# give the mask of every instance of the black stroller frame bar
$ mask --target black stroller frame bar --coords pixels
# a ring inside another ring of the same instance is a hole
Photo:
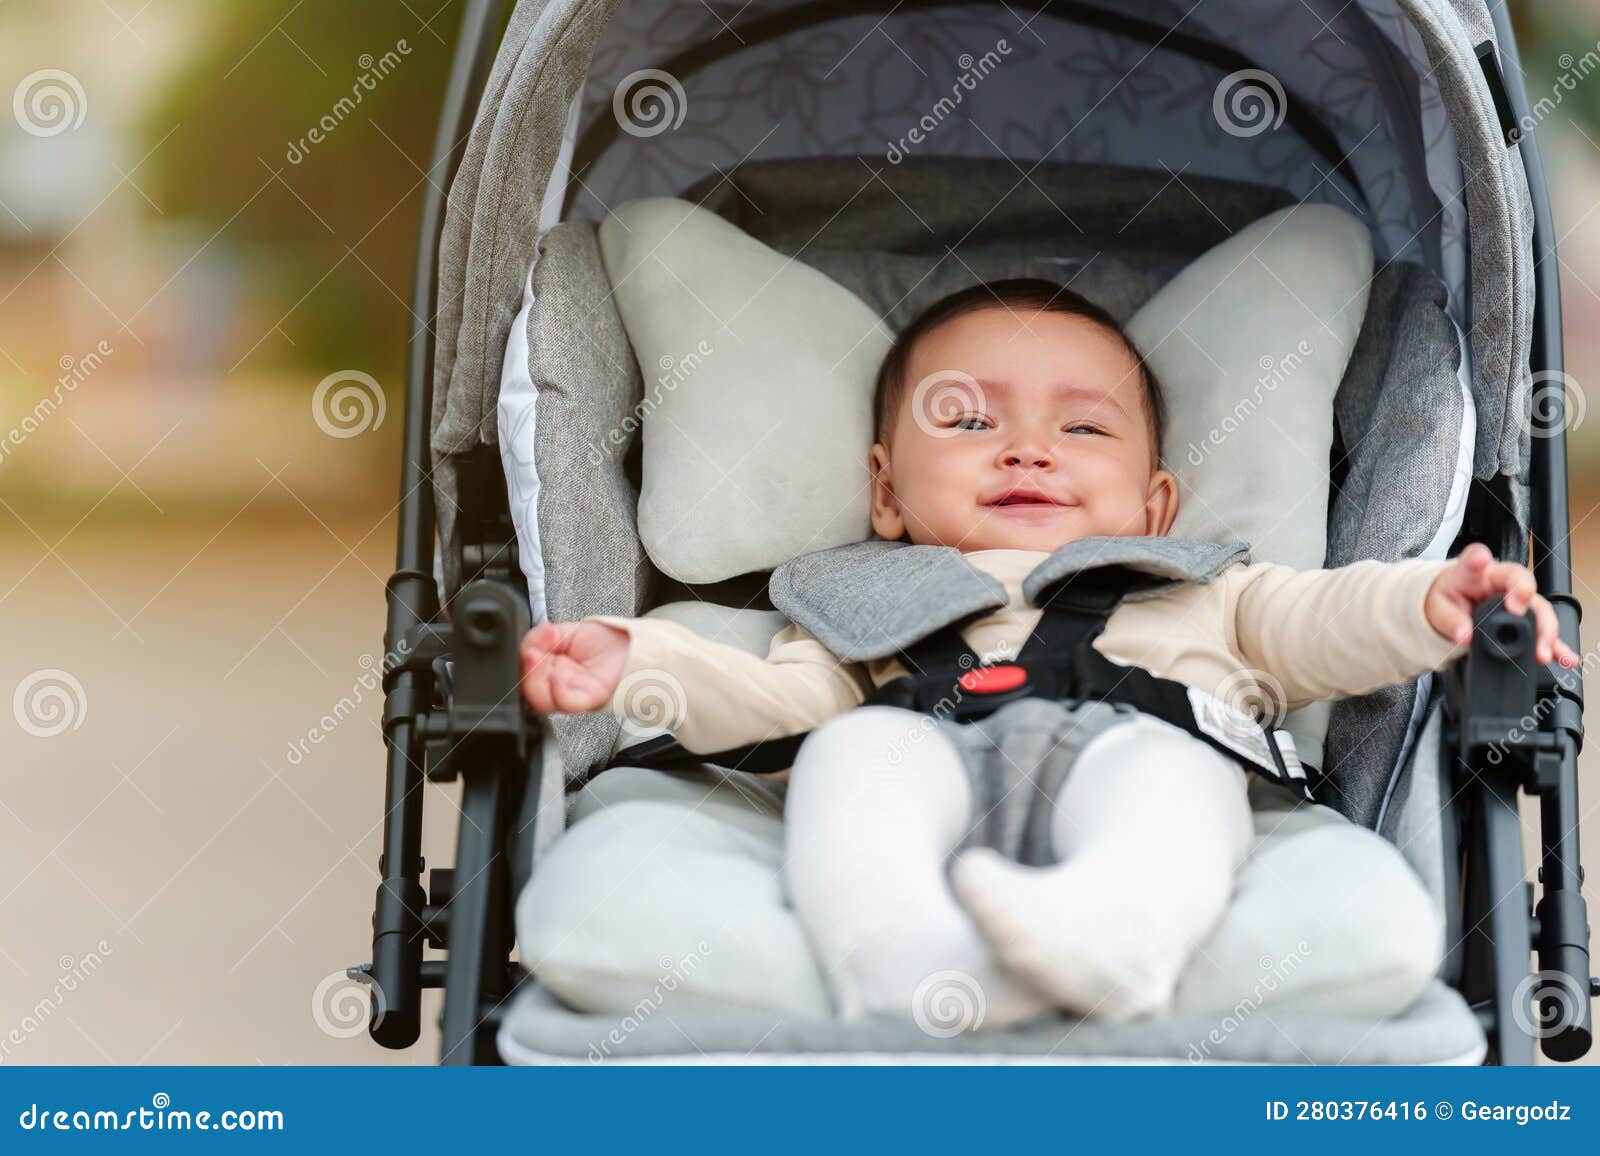
[[[444,616],[434,576],[435,507],[429,442],[439,255],[447,198],[504,25],[504,0],[467,0],[425,193],[413,293],[396,570],[387,585],[384,733],[387,752],[383,845],[373,922],[372,962],[350,969],[373,986],[370,1036],[386,1048],[407,1048],[419,1039],[423,988],[444,988],[441,1058],[447,1064],[495,1063],[499,1012],[526,973],[514,962],[513,903],[527,866],[517,844],[531,825],[515,817],[539,797],[540,731],[521,701],[518,644],[530,617],[495,446],[462,458],[462,587]],[[1451,947],[1460,989],[1481,1017],[1492,1063],[1532,1064],[1536,1039],[1549,1058],[1572,1061],[1588,1051],[1592,1034],[1587,917],[1578,842],[1577,756],[1582,744],[1582,673],[1535,664],[1532,620],[1507,613],[1497,601],[1480,606],[1470,651],[1444,680],[1445,742],[1453,772],[1441,824],[1458,835],[1462,942]],[[1500,557],[1527,559],[1558,616],[1563,640],[1578,650],[1580,609],[1572,587],[1565,442],[1558,413],[1547,436],[1531,441],[1531,523],[1525,536],[1511,512],[1505,478],[1473,482],[1459,545],[1486,540]],[[1536,298],[1530,372],[1555,374],[1563,368],[1559,290],[1551,218],[1534,132],[1507,143],[1522,150],[1533,200]],[[424,889],[421,838],[424,783],[462,780],[460,831],[454,868],[433,870]],[[1540,801],[1542,898],[1524,877],[1517,803],[1523,791]],[[1493,9],[1506,78],[1520,77],[1514,40],[1504,6]],[[1527,97],[1520,82],[1499,78],[1514,117],[1525,124]],[[820,0],[802,11],[842,10],[845,0]],[[1493,51],[1479,51],[1485,70],[1498,68]],[[425,945],[445,950],[445,959],[423,959]]]
[[[459,622],[441,625],[434,569],[435,509],[429,438],[438,286],[437,260],[447,209],[446,193],[460,162],[503,25],[503,0],[469,0],[464,11],[425,189],[411,307],[414,323],[408,347],[404,445],[396,570],[387,585],[386,654],[404,656],[387,675],[383,726],[387,750],[386,798],[371,963],[353,971],[373,984],[371,1038],[387,1048],[407,1048],[420,1037],[422,988],[444,986],[448,989],[444,1050],[447,1063],[494,1063],[492,1036],[483,1031],[482,1014],[510,992],[511,927],[503,912],[510,887],[506,850],[514,793],[521,791],[531,741],[518,696],[517,644],[528,625],[528,607],[501,565],[461,591]],[[427,893],[420,884],[424,768],[437,778],[463,777],[461,883],[451,871],[434,871]],[[449,955],[443,967],[422,960],[424,941],[443,947],[454,941],[472,945]]]

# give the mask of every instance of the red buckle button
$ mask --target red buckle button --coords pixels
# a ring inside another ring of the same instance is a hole
[[[1008,664],[975,667],[958,678],[958,685],[966,692],[980,695],[997,694],[1013,690],[1025,684],[1027,680],[1026,671],[1020,666]]]

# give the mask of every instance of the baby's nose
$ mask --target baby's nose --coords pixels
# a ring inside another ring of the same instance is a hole
[[[1053,456],[1046,447],[1022,447],[1005,452],[1002,456],[1001,464],[1006,467],[1016,467],[1046,469],[1053,467]]]

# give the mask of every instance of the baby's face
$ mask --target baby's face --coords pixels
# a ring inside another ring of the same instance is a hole
[[[926,335],[912,350],[900,404],[887,442],[872,447],[873,525],[878,536],[973,551],[998,548],[1050,551],[1069,541],[1093,535],[1165,535],[1177,510],[1177,486],[1169,473],[1157,467],[1138,364],[1115,336],[1085,318],[1045,312],[1015,312],[998,306],[955,318]]]

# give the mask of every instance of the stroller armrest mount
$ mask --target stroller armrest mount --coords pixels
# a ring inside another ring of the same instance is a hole
[[[1471,838],[1486,843],[1478,883],[1493,906],[1489,918],[1466,930],[1469,970],[1476,966],[1485,989],[1509,988],[1496,994],[1514,1007],[1525,1039],[1538,1038],[1546,1056],[1562,1061],[1586,1054],[1592,1035],[1590,998],[1597,988],[1589,973],[1589,932],[1578,843],[1577,758],[1583,739],[1581,672],[1535,662],[1535,627],[1531,614],[1512,615],[1497,597],[1478,606],[1470,651],[1449,671],[1447,683],[1447,740],[1456,754],[1457,788],[1470,798]],[[1518,824],[1518,790],[1540,798],[1542,849],[1538,880],[1544,896],[1533,904],[1534,885],[1524,884],[1523,865],[1491,851],[1490,827]],[[1569,595],[1553,595],[1563,637],[1577,650],[1578,606]],[[1530,949],[1537,951],[1540,971],[1529,977],[1526,960]],[[1510,896],[1525,886],[1529,897],[1525,904]],[[1504,1061],[1511,1044],[1497,1040]]]
[[[422,988],[445,987],[472,996],[447,1003],[443,1027],[446,1062],[488,1062],[480,1026],[512,989],[521,972],[509,965],[510,943],[500,916],[512,888],[506,845],[530,769],[538,758],[537,730],[520,694],[520,640],[529,628],[530,614],[523,594],[508,582],[480,578],[464,586],[453,605],[453,621],[415,623],[389,651],[395,660],[385,668],[384,731],[404,782],[391,783],[390,815],[398,829],[386,835],[373,921],[373,961],[349,970],[372,985],[371,1035],[388,1047],[407,1047],[420,1033]],[[462,837],[456,869],[434,870],[425,891],[418,877],[426,867],[420,854],[420,795],[424,773],[431,782],[462,781]],[[425,942],[439,948],[470,944],[468,949],[450,951],[445,961],[421,959]]]

